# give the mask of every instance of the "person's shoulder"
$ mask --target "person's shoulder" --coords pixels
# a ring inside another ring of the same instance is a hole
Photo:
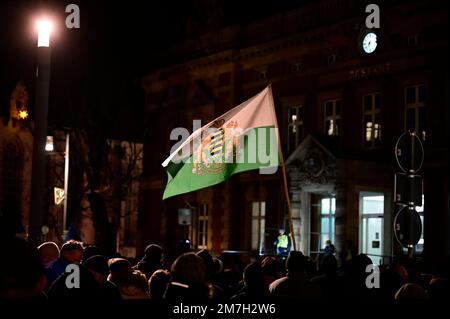
[[[286,276],[278,279],[277,279],[270,284],[269,287],[270,290],[274,289],[281,284],[283,284],[287,279],[288,281],[288,277]]]

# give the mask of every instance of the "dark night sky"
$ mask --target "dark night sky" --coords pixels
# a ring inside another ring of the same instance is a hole
[[[244,1],[232,0],[219,1],[203,0],[176,0],[124,1],[88,0],[69,1],[51,0],[44,1],[2,0],[0,4],[0,116],[8,114],[10,93],[18,81],[22,81],[30,92],[30,108],[34,103],[34,89],[36,62],[36,35],[33,29],[33,17],[41,10],[51,12],[57,22],[57,32],[52,38],[52,62],[49,113],[49,125],[54,127],[67,126],[84,126],[79,113],[88,111],[90,116],[97,118],[101,126],[119,128],[118,122],[125,123],[124,127],[108,134],[124,137],[142,134],[137,127],[143,124],[143,93],[137,86],[136,79],[153,69],[180,57],[167,56],[168,48],[185,37],[188,16],[201,26],[211,13],[204,7],[210,2],[223,2],[223,25],[243,24],[312,1],[278,0]],[[66,29],[63,24],[66,16],[65,8],[70,2],[79,5],[81,13],[81,29]],[[130,127],[136,128],[133,132]]]

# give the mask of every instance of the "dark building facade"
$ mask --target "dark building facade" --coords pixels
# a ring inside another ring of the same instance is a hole
[[[193,32],[182,42],[173,47],[172,55],[177,57],[177,62],[155,70],[141,80],[146,93],[146,104],[143,178],[141,184],[141,206],[138,225],[139,231],[138,252],[150,242],[162,243],[169,252],[175,252],[183,239],[189,238],[193,249],[207,248],[217,254],[224,250],[243,250],[270,254],[279,228],[289,229],[281,170],[272,175],[259,175],[257,171],[239,174],[222,184],[161,201],[166,179],[161,165],[175,142],[170,140],[170,132],[177,127],[185,127],[192,132],[193,120],[200,120],[205,124],[254,95],[271,83],[273,91],[282,147],[287,166],[296,248],[311,256],[321,250],[328,239],[335,243],[340,258],[350,239],[360,252],[367,253],[375,263],[386,263],[394,256],[403,253],[394,236],[394,219],[399,209],[394,203],[394,174],[399,171],[394,154],[397,139],[404,131],[415,131],[422,141],[425,157],[420,173],[424,179],[424,205],[416,208],[424,222],[423,236],[415,250],[430,265],[449,253],[448,168],[448,23],[447,8],[444,3],[421,1],[385,1],[380,4],[381,28],[372,30],[378,35],[377,48],[372,54],[365,53],[361,43],[365,33],[366,3],[349,1],[318,1],[244,25],[223,25],[219,9],[214,10],[218,22],[203,33]]]

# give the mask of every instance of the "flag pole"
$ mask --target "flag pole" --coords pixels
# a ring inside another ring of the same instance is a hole
[[[295,238],[293,222],[292,208],[288,189],[286,172],[285,165],[281,148],[281,144],[279,142],[279,151],[280,165],[282,168],[283,182],[284,186],[284,190],[288,207],[288,216],[290,232],[292,237],[292,241],[294,250],[297,250],[296,242]]]
[[[297,248],[294,231],[293,220],[292,209],[289,195],[285,165],[282,151],[280,137],[277,131],[278,151],[278,155],[280,163],[282,170],[284,189],[286,200],[288,207],[288,217],[289,223],[290,233],[292,237],[292,242],[294,250],[297,250]],[[269,83],[268,88],[270,99],[273,115],[276,120],[276,115],[273,97],[272,92],[272,87]],[[279,128],[278,123],[276,123],[276,127]]]

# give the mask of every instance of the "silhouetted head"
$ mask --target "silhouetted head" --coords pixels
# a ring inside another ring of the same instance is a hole
[[[154,244],[150,244],[145,248],[144,255],[145,253],[144,259],[147,261],[158,262],[158,263],[162,261],[163,257],[163,250],[161,246]]]
[[[148,282],[150,299],[162,299],[168,284],[170,282],[171,278],[169,271],[161,269],[159,269],[154,272],[151,276]]]
[[[328,254],[323,258],[321,268],[322,272],[326,274],[336,274],[337,268],[338,266],[337,261],[334,255]]]
[[[204,262],[202,258],[193,253],[184,253],[176,259],[172,265],[171,270],[173,280],[185,284],[190,285],[192,284],[197,285],[201,285],[205,284],[206,280],[206,267]]]
[[[39,257],[41,261],[42,265],[44,265],[44,267],[48,267],[51,263],[58,259],[60,253],[59,248],[56,243],[52,242],[45,242],[38,247]]]
[[[293,274],[301,273],[305,272],[307,264],[307,259],[303,254],[302,252],[296,251],[290,251],[288,257],[286,261],[286,267],[288,274],[292,275]]]
[[[123,258],[111,258],[113,259],[109,259],[108,263],[109,269],[112,275],[113,274],[126,273],[132,271],[132,267],[131,263],[127,260]]]
[[[70,240],[64,244],[63,245],[60,251],[60,257],[63,257],[67,262],[72,263],[80,263],[83,257],[83,247],[82,243],[74,240]]]
[[[29,243],[21,238],[14,237],[1,241],[2,253],[2,261],[0,264],[0,300],[5,299],[24,299],[35,298],[41,294],[46,285],[46,278],[43,265],[41,263],[37,249]]]
[[[255,288],[257,289],[263,287],[265,282],[264,279],[263,272],[261,266],[259,262],[253,262],[246,266],[244,270],[243,277],[244,282],[247,287],[251,288]]]
[[[84,260],[83,265],[87,268],[103,275],[106,276],[109,274],[109,270],[108,263],[105,257],[100,255],[96,255],[89,258],[85,261]]]
[[[417,284],[413,283],[409,283],[405,284],[401,287],[400,288],[395,295],[395,299],[397,300],[418,299],[424,299],[426,298],[426,294],[424,288]]]

